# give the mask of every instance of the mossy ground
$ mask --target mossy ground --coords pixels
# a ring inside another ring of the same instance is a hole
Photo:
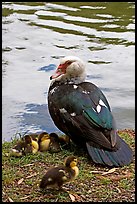
[[[122,167],[117,168],[113,168],[109,173],[109,168],[92,163],[86,152],[76,147],[72,145],[71,148],[65,149],[63,147],[61,152],[55,153],[45,152],[43,153],[39,152],[35,155],[29,154],[20,158],[11,157],[7,154],[16,142],[15,138],[12,142],[4,142],[2,145],[2,201],[5,202],[106,202],[135,202],[135,157],[130,165]],[[63,163],[65,158],[70,155],[77,155],[79,162],[79,176],[72,182],[64,185],[64,190],[55,190],[47,189],[42,193],[39,188],[39,183],[42,177],[45,173],[49,167],[58,165]],[[135,134],[134,130],[120,130],[119,134],[130,146],[134,153],[135,145]],[[107,175],[103,172],[108,172]]]

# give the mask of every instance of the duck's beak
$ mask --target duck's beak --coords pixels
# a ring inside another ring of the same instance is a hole
[[[54,79],[64,74],[65,74],[66,70],[66,66],[67,68],[66,64],[60,64],[57,69],[55,73],[50,77],[50,80]]]

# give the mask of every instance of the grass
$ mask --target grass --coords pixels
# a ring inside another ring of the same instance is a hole
[[[2,201],[5,202],[73,202],[125,202],[135,202],[135,157],[131,164],[127,166],[116,168],[110,173],[102,175],[102,172],[106,172],[110,170],[106,167],[92,163],[86,152],[77,148],[73,146],[69,149],[64,149],[57,153],[44,152],[44,153],[39,152],[35,155],[29,154],[23,157],[19,158],[11,157],[7,154],[10,150],[16,143],[17,139],[16,138],[9,142],[4,142],[2,145]],[[45,173],[49,167],[61,164],[63,164],[65,158],[70,155],[76,155],[79,160],[79,175],[73,182],[65,184],[64,187],[65,190],[60,191],[55,189],[47,189],[42,193],[39,188],[39,183],[42,177]],[[120,130],[119,135],[130,145],[134,153],[135,143],[135,134],[134,130]]]

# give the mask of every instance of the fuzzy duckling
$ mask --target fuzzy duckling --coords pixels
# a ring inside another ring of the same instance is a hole
[[[49,148],[50,140],[50,136],[47,132],[43,132],[41,133],[40,133],[38,137],[39,151],[44,152],[42,151],[47,151]]]
[[[40,133],[38,137],[39,151],[44,152],[42,151],[47,151],[49,150],[51,152],[59,152],[61,149],[59,144],[58,135],[56,133],[52,133],[48,134],[47,132],[42,132],[41,135]]]
[[[53,153],[53,152],[57,152],[56,153],[60,151],[61,151],[61,147],[60,147],[58,135],[55,133],[51,133],[49,134],[50,138],[49,151]]]
[[[38,152],[39,147],[38,143],[35,139],[31,139],[34,137],[30,135],[25,135],[24,137],[26,145],[25,151],[25,155],[27,153],[33,153],[34,154]]]
[[[57,167],[53,167],[49,169],[43,177],[41,181],[40,182],[40,186],[39,184],[40,189],[45,189],[47,187],[59,187],[57,188],[61,189],[63,184],[69,182],[73,180],[77,177],[79,173],[79,168],[78,170],[77,164],[78,162],[76,157],[74,156],[70,156],[65,159],[65,164]]]
[[[21,140],[19,141],[18,142],[18,143],[12,148],[10,152],[10,156],[20,157],[24,155],[24,151],[26,147],[26,145],[25,141]]]
[[[33,140],[38,142],[38,138],[39,134],[37,133],[32,133],[28,135],[33,139],[31,140]]]
[[[31,136],[30,135],[26,135],[22,138],[20,138],[22,139],[18,141],[18,143],[14,146],[15,147],[11,149],[10,156],[20,157],[27,154],[27,153],[31,153],[35,154],[38,150],[39,147],[37,141],[33,140]]]
[[[69,145],[71,141],[69,136],[67,135],[58,135],[59,143],[64,147],[68,146]]]

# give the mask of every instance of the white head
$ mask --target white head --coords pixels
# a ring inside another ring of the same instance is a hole
[[[66,83],[64,82],[73,83],[77,83],[77,84],[82,82],[85,81],[86,76],[85,69],[85,65],[83,61],[79,58],[74,56],[68,56],[63,58],[62,58],[58,67],[57,68],[56,72],[49,78],[52,79],[54,83],[54,81],[60,81]]]

